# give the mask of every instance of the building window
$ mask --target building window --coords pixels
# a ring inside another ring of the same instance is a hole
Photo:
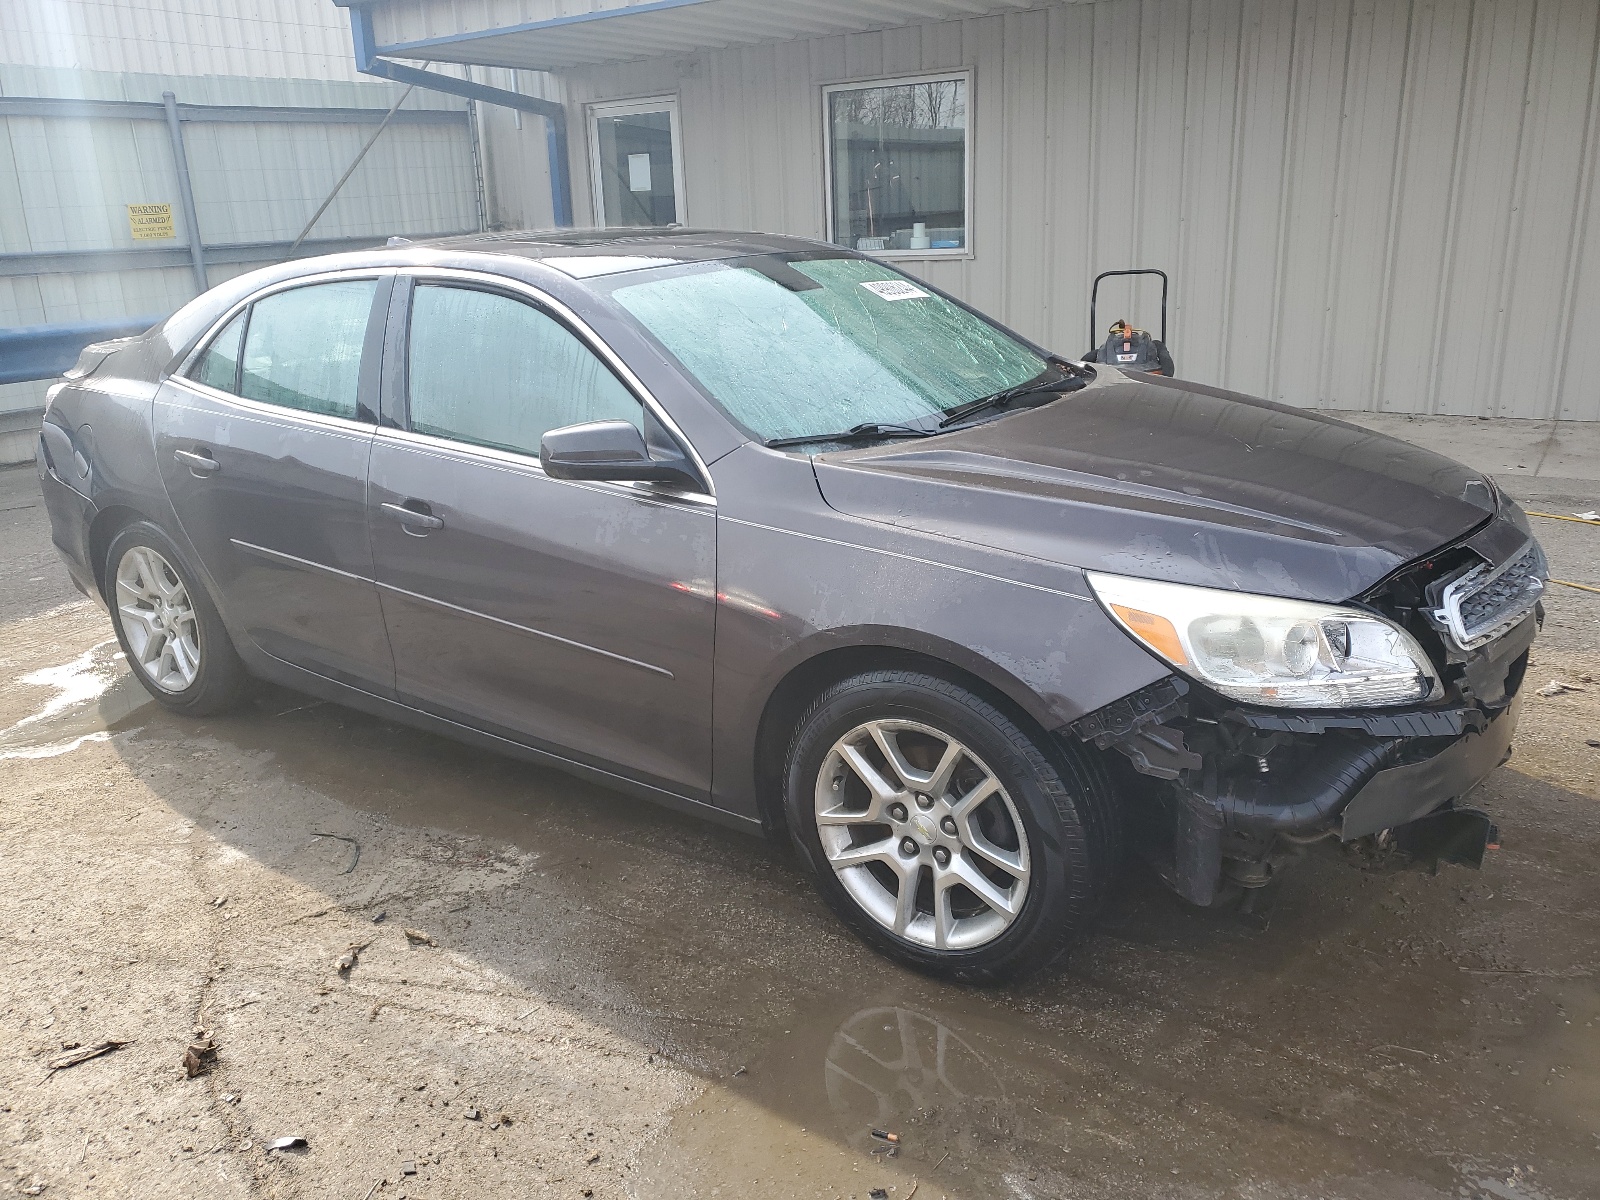
[[[664,226],[684,223],[682,158],[676,97],[658,97],[653,99],[597,104],[589,108],[589,131],[596,220],[601,227]]]
[[[831,242],[857,250],[922,257],[965,254],[969,245],[969,77],[963,74],[827,87],[824,91],[824,118],[827,137],[828,234]]]

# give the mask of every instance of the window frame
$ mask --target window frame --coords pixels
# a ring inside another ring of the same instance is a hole
[[[975,71],[970,67],[941,71],[851,80],[822,85],[820,92],[821,133],[824,176],[823,200],[825,240],[836,248],[891,261],[932,261],[970,259],[975,257],[974,241],[975,217],[973,204],[975,172]],[[958,81],[964,83],[966,100],[963,133],[963,246],[958,248],[890,250],[859,250],[837,244],[834,187],[834,145],[830,97],[841,92],[915,84]]]
[[[244,399],[240,393],[244,345],[249,330],[250,316],[254,301],[253,297],[244,302],[242,306],[232,311],[230,316],[204,338],[180,373],[186,381],[211,391],[225,390],[232,397]],[[234,364],[233,383],[231,389],[220,389],[199,379],[198,374],[203,361],[214,345],[230,328],[235,319],[241,322],[239,344]]]
[[[695,446],[633,370],[574,310],[538,287],[510,277],[477,270],[441,267],[402,267],[397,276],[383,346],[381,413],[377,436],[413,441],[459,454],[507,464],[545,475],[537,453],[527,454],[415,431],[411,428],[409,406],[410,324],[417,285],[456,286],[497,293],[530,305],[560,324],[611,371],[693,464],[701,485],[699,491],[623,482],[554,481],[573,486],[621,490],[638,495],[658,495],[715,506],[716,494],[710,470]]]
[[[610,228],[605,219],[598,120],[602,117],[633,115],[668,110],[674,178],[674,201],[678,226],[687,228],[686,195],[686,179],[684,170],[679,96],[676,92],[633,99],[594,101],[585,105],[585,132],[589,153],[589,177],[592,209],[596,226]]]
[[[396,278],[395,269],[366,267],[317,272],[278,281],[237,300],[213,321],[166,377],[205,396],[265,414],[293,417],[298,420],[345,429],[371,430],[379,423],[377,370],[382,358],[384,329]],[[358,381],[356,416],[343,417],[245,397],[234,391],[223,391],[193,377],[202,357],[236,317],[245,315],[235,373],[235,387],[240,386],[246,341],[256,302],[286,291],[322,284],[374,280],[376,287],[363,340]]]
[[[413,276],[408,291],[395,375],[398,402],[405,432],[479,450],[485,450],[526,459],[538,464],[540,460],[538,450],[519,450],[503,445],[474,441],[461,436],[417,430],[412,421],[412,332],[418,291],[424,288],[439,288],[484,293],[524,305],[555,323],[587,350],[594,353],[588,342],[553,311],[510,290],[485,283],[470,283]],[[604,357],[596,354],[596,358],[640,407],[641,434],[648,407],[629,384]]]

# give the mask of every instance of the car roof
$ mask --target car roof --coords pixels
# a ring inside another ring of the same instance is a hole
[[[849,249],[805,238],[765,233],[671,227],[532,230],[469,234],[429,239],[391,239],[387,246],[284,261],[233,277],[193,300],[148,332],[167,342],[162,358],[169,361],[182,354],[225,310],[259,289],[325,271],[441,265],[487,269],[528,276],[504,260],[509,257],[565,276],[580,285],[587,279],[676,264],[706,262],[777,253],[826,253],[852,255]],[[472,262],[474,255],[494,256],[500,264]]]
[[[424,248],[465,253],[512,255],[534,260],[579,279],[677,263],[704,262],[745,256],[823,250],[848,253],[841,247],[801,237],[751,232],[664,227],[565,229],[486,233],[394,243],[396,251]]]

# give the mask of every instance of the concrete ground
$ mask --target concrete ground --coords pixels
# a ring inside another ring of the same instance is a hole
[[[106,616],[72,591],[52,552],[30,469],[0,472],[0,993],[0,1190],[53,1197],[744,1197],[1039,1198],[1571,1200],[1600,1194],[1600,747],[1600,595],[1555,586],[1533,681],[1565,680],[1582,689],[1528,700],[1516,756],[1476,797],[1500,822],[1504,844],[1481,872],[1366,873],[1328,849],[1286,880],[1267,921],[1193,911],[1130,869],[1096,933],[1057,975],[996,992],[941,986],[883,962],[845,934],[785,856],[754,841],[549,773],[273,689],[227,719],[179,721],[150,703],[117,656]],[[1600,431],[1372,418],[1487,468],[1535,510],[1564,515],[1600,505]],[[1600,585],[1600,526],[1535,518],[1559,578]],[[185,1047],[208,1036],[218,1050],[209,1073],[185,1077]],[[123,1047],[53,1073],[46,1063],[109,1039]],[[901,1134],[899,1157],[875,1156],[874,1126]]]

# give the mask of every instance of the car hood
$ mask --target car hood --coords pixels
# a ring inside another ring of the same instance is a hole
[[[825,502],[842,513],[1056,563],[1146,578],[1329,602],[1357,596],[1400,566],[1470,532],[1495,512],[1496,494],[1485,477],[1441,455],[1333,419],[1181,380],[1145,382],[1100,367],[1095,384],[1042,406],[932,439],[817,455],[813,463]]]

